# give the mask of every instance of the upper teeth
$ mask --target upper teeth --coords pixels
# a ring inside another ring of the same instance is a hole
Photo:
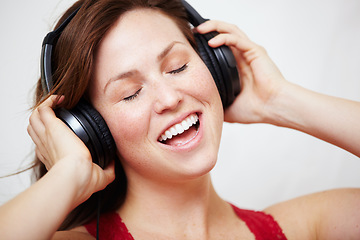
[[[191,114],[190,116],[185,119],[180,123],[174,125],[167,130],[160,136],[158,140],[160,141],[164,141],[168,139],[171,139],[172,137],[182,133],[187,130],[192,126],[196,124],[198,120],[198,118],[197,114]]]

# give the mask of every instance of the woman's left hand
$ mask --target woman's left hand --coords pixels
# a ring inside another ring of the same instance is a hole
[[[247,123],[272,122],[271,107],[271,103],[276,97],[278,93],[287,83],[280,72],[277,67],[269,57],[264,48],[251,41],[237,26],[219,21],[210,20],[198,26],[195,31],[203,34],[215,31],[220,33],[209,41],[209,45],[214,48],[222,45],[226,45],[230,47],[235,57],[237,62],[242,91],[235,100],[233,104],[226,109],[225,114],[225,121],[232,122]]]
[[[218,21],[208,21],[198,26],[197,31],[202,34],[214,31],[221,33],[209,41],[210,47],[218,47],[222,45],[228,45],[232,50],[237,62],[240,77],[241,87],[241,92],[235,100],[233,104],[225,110],[225,121],[243,123],[266,123],[298,130],[333,144],[346,150],[360,157],[360,150],[359,146],[360,138],[360,126],[358,122],[360,118],[360,103],[358,102],[330,96],[314,92],[289,82],[285,80],[281,73],[262,47],[254,43],[239,29],[234,25],[229,24]]]

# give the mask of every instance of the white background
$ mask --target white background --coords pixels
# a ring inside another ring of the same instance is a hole
[[[188,0],[205,18],[218,19],[236,24],[254,41],[264,46],[288,80],[315,91],[360,101],[360,1],[356,0],[250,0],[211,0]],[[213,180],[216,190],[227,200],[244,208],[260,209],[277,202],[312,192],[341,187],[360,187],[360,159],[338,148],[309,136],[292,130],[261,124],[245,125],[225,123],[218,164],[213,171]],[[62,12],[74,2],[69,0],[40,0],[36,1],[21,0],[2,2],[0,10],[1,43],[0,48],[0,99],[2,112],[0,120],[0,176],[15,172],[19,167],[28,165],[33,159],[33,147],[26,130],[35,83],[39,75],[39,61],[42,39],[51,28]],[[30,185],[29,172],[6,178],[0,178],[0,205]]]

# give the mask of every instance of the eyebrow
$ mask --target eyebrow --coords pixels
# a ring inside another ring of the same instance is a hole
[[[110,84],[111,83],[116,81],[125,79],[137,74],[138,72],[138,70],[131,70],[126,72],[118,74],[114,77],[110,78],[109,80],[106,84],[104,88],[104,93]],[[177,41],[173,41],[157,56],[157,60],[158,62],[164,59],[169,53],[176,44],[184,44],[184,43]]]
[[[158,55],[157,60],[160,61],[164,59],[169,53],[171,51],[175,44],[183,44],[183,43],[178,41],[174,41],[171,43]]]

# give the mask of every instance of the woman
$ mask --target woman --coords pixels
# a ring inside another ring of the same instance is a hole
[[[169,1],[152,8],[133,1],[77,2],[65,15],[82,5],[77,15],[66,28],[58,42],[55,56],[56,70],[53,78],[62,80],[55,93],[62,97],[51,96],[42,103],[43,93],[39,84],[37,95],[37,105],[30,119],[28,131],[36,146],[36,154],[48,171],[36,184],[0,208],[0,218],[8,224],[1,224],[4,238],[33,239],[93,239],[91,220],[88,216],[64,220],[71,211],[84,201],[85,210],[91,208],[85,201],[94,193],[104,188],[114,181],[111,190],[115,199],[105,200],[108,210],[120,218],[134,239],[256,239],[260,239],[256,230],[237,214],[237,209],[220,198],[213,189],[209,173],[216,163],[223,121],[245,123],[267,123],[297,129],[334,144],[360,157],[360,149],[356,143],[360,141],[360,130],[356,120],[360,118],[359,103],[317,94],[287,82],[267,55],[264,49],[252,42],[235,26],[216,21],[210,21],[195,28],[198,33],[217,31],[221,34],[209,41],[210,47],[218,47],[224,44],[230,46],[236,58],[242,82],[242,92],[224,113],[218,92],[210,73],[194,49],[192,37],[181,18],[183,14],[175,1]],[[330,239],[360,239],[359,222],[360,191],[356,189],[345,189],[311,195],[275,205],[264,210],[264,219],[273,216],[283,233],[279,232],[279,239]],[[101,113],[115,140],[118,158],[103,170],[93,162],[87,148],[54,114],[53,109],[58,106],[73,107],[83,95]],[[126,194],[114,192],[125,182],[119,182],[119,174],[115,177],[114,168],[119,169],[119,161],[126,175]],[[189,123],[189,129],[168,136],[167,131],[184,121]],[[67,231],[55,232],[63,222],[61,229]],[[18,222],[24,223],[19,229]]]

